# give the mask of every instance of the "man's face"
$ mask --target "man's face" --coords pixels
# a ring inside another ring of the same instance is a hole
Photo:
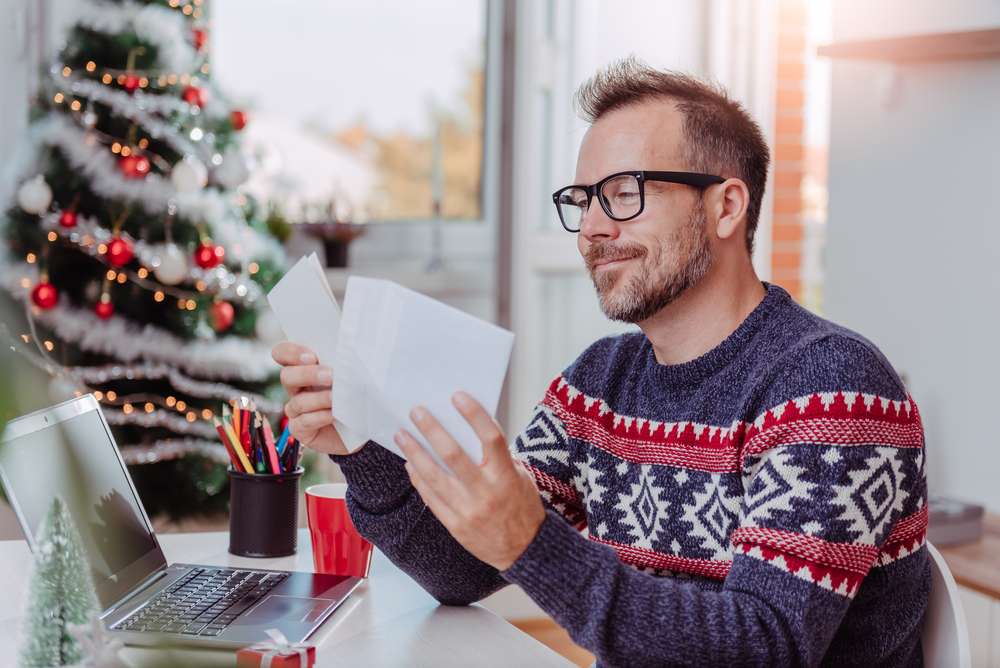
[[[608,218],[595,197],[583,219],[578,237],[578,245],[598,294],[603,312],[612,320],[637,323],[648,319],[704,277],[713,262],[700,190],[676,184],[645,182],[645,207],[638,217],[622,222]],[[615,172],[631,170],[689,170],[682,157],[682,115],[668,102],[658,101],[634,105],[607,113],[590,127],[581,146],[574,183],[591,184]]]

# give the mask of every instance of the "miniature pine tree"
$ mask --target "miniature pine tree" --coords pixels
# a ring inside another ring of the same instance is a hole
[[[73,665],[81,660],[82,652],[78,642],[70,632],[69,625],[87,623],[91,616],[99,607],[87,560],[82,546],[82,542],[64,501],[57,496],[53,501],[36,537],[35,566],[30,586],[28,607],[24,619],[24,636],[20,650],[19,665],[25,667],[43,667]]]

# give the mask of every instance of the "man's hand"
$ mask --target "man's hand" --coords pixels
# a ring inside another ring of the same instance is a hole
[[[506,570],[516,561],[535,537],[545,517],[545,510],[531,474],[512,458],[500,427],[475,399],[461,391],[452,397],[455,406],[476,432],[483,445],[484,460],[477,466],[428,411],[420,407],[411,411],[411,419],[454,475],[442,468],[409,432],[402,428],[395,436],[395,441],[407,457],[406,469],[415,488],[431,511],[461,545],[480,560],[500,570]]]
[[[291,342],[286,341],[276,344],[272,350],[272,358],[283,366],[280,375],[281,382],[290,398],[285,407],[285,412],[289,419],[290,434],[304,445],[319,452],[330,454],[348,454],[348,450],[333,425],[332,408],[332,370],[318,365],[318,357],[309,349]]]

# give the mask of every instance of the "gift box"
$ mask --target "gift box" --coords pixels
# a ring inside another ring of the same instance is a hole
[[[237,668],[311,668],[315,662],[315,646],[306,644],[290,643],[283,633],[277,629],[269,629],[264,632],[272,639],[258,643],[242,649],[237,652]]]

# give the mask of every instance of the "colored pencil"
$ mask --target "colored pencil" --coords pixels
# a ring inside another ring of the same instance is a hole
[[[246,473],[254,473],[253,468],[248,457],[235,433],[231,424],[223,422],[222,425],[227,434],[240,461]]]

